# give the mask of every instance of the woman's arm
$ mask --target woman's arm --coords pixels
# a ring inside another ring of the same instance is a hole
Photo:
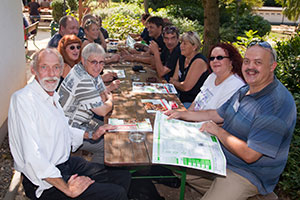
[[[182,91],[188,91],[192,89],[195,85],[201,76],[207,69],[207,64],[204,60],[200,59],[196,59],[192,64],[190,68],[184,81],[181,82],[177,81],[173,81],[175,82],[173,83],[176,88]]]

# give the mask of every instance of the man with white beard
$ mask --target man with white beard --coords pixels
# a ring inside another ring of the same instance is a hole
[[[70,157],[70,150],[75,151],[82,143],[84,138],[89,138],[89,133],[69,126],[63,110],[58,101],[59,97],[55,90],[59,82],[59,78],[63,71],[63,59],[56,49],[42,49],[34,55],[31,70],[35,77],[33,81],[22,89],[12,94],[8,117],[9,139],[10,148],[15,162],[15,169],[23,174],[23,185],[27,196],[31,199],[68,199],[72,198],[77,199],[127,199],[127,192],[130,182],[130,176],[129,171],[113,169],[106,169],[103,165],[89,162],[79,157]],[[95,140],[99,139],[106,131],[115,128],[110,125],[104,125],[95,130],[91,138]]]

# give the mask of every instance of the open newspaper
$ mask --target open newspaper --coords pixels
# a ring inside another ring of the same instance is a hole
[[[177,92],[173,84],[165,83],[158,83],[140,82],[132,82],[132,90],[133,92],[148,93],[156,93],[173,94],[177,94]]]
[[[174,119],[167,120],[167,116],[157,111],[154,125],[153,144],[152,163],[173,165],[187,167],[201,170],[221,175],[226,176],[226,159],[224,155],[220,144],[217,137],[205,132],[200,132],[199,129],[203,122],[198,123],[190,122]]]

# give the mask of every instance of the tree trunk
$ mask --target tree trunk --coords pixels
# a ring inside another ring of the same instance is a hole
[[[219,19],[219,1],[217,0],[202,0],[204,11],[204,38],[203,36],[204,43],[202,52],[207,58],[211,46],[217,44],[219,41],[219,28],[220,24]]]
[[[144,0],[144,7],[145,13],[149,14],[149,0]]]

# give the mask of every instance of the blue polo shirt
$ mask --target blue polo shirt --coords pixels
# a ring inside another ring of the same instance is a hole
[[[296,122],[296,108],[294,100],[292,96],[286,88],[274,76],[274,81],[260,91],[254,94],[246,95],[249,89],[247,85],[243,87],[238,91],[224,104],[216,111],[224,120],[223,128],[230,133],[240,139],[246,142],[249,147],[254,150],[263,154],[260,159],[253,163],[249,164],[230,152],[223,145],[222,147],[227,160],[227,167],[233,171],[246,178],[258,188],[259,193],[264,195],[273,191],[279,179],[280,174],[283,172],[288,156],[289,147]]]

